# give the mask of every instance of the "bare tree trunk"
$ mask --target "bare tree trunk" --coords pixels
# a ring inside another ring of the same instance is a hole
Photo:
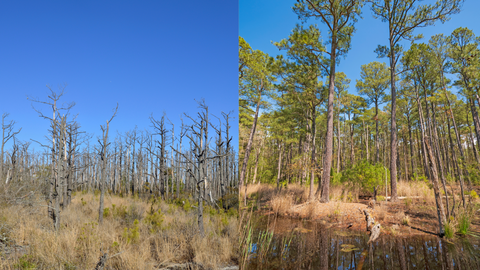
[[[113,116],[109,119],[111,120],[106,121],[106,126],[101,126],[102,131],[103,135],[103,143],[101,143],[101,151],[100,155],[102,163],[101,173],[100,186],[100,192],[99,213],[99,224],[103,223],[104,201],[105,188],[105,184],[107,176],[107,169],[108,155],[107,157],[108,145],[109,145],[108,141],[109,123],[112,121],[116,114],[118,109],[118,103],[117,106],[114,111]]]

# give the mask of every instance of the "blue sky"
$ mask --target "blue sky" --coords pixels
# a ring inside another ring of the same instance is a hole
[[[101,134],[100,126],[111,117],[113,108],[119,103],[118,115],[110,125],[111,135],[116,137],[116,131],[123,133],[137,126],[139,130],[151,129],[149,119],[150,114],[159,119],[164,111],[179,132],[180,116],[185,112],[195,117],[197,110],[196,100],[205,99],[211,113],[221,117],[221,112],[234,111],[231,134],[235,135],[233,145],[238,144],[238,22],[238,0],[191,1],[11,1],[3,2],[0,9],[0,34],[2,42],[0,53],[0,114],[10,113],[9,120],[14,120],[22,130],[18,137],[22,141],[33,139],[43,141],[48,129],[48,121],[38,117],[26,95],[46,101],[48,93],[47,83],[56,91],[59,85],[67,84],[63,101],[77,103],[71,112],[78,115],[77,119],[83,130],[96,136]],[[50,115],[52,110],[45,105],[34,105]]]
[[[296,1],[287,1],[265,0],[260,1],[250,0],[241,0],[239,6],[239,34],[255,49],[261,50],[272,56],[279,54],[279,50],[271,43],[288,37],[297,23],[301,23],[292,8]],[[351,81],[349,91],[351,93],[357,93],[355,88],[356,80],[360,78],[360,67],[373,61],[388,62],[385,58],[379,59],[374,51],[378,45],[388,45],[388,24],[383,22],[379,19],[374,19],[370,8],[367,4],[363,9],[362,18],[356,24],[356,31],[353,36],[350,50],[337,68],[337,72],[344,72]],[[418,28],[414,34],[423,33],[424,37],[420,42],[427,42],[432,35],[443,33],[449,36],[453,30],[459,27],[467,27],[473,31],[476,36],[480,36],[480,21],[477,14],[480,9],[480,1],[466,0],[460,13],[452,15],[451,19],[444,24],[438,22],[433,26]],[[319,20],[310,19],[307,23],[314,23],[318,25],[325,40],[328,38],[327,27]],[[408,49],[410,41],[402,42],[404,49]],[[434,1],[428,0],[421,3],[431,3]]]

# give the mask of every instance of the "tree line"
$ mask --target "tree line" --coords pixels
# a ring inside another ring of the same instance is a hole
[[[59,230],[61,213],[71,202],[73,192],[99,192],[99,223],[103,222],[103,200],[106,192],[123,196],[153,197],[172,202],[190,200],[197,209],[199,231],[203,236],[203,205],[207,204],[218,209],[228,209],[236,205],[238,190],[236,151],[232,143],[234,134],[231,133],[232,113],[222,113],[218,116],[212,115],[204,101],[198,102],[199,110],[196,116],[185,115],[186,121],[179,126],[175,126],[164,113],[160,118],[150,116],[151,130],[140,130],[136,127],[129,131],[111,136],[111,129],[117,117],[118,103],[110,116],[100,128],[102,135],[96,138],[82,131],[80,124],[71,113],[74,103],[65,103],[60,100],[64,94],[63,88],[56,92],[50,88],[50,94],[46,100],[29,98],[40,118],[49,122],[50,126],[47,135],[48,143],[37,141],[20,142],[16,137],[20,130],[15,129],[15,122],[7,120],[8,114],[2,116],[2,144],[0,160],[0,179],[5,190],[12,190],[11,186],[19,186],[30,192],[25,195],[11,194],[9,200],[13,200],[38,193],[48,201],[47,210],[55,230]],[[32,143],[42,146],[43,151],[32,151]],[[7,150],[3,149],[10,140],[12,146]],[[44,108],[52,108],[48,113],[44,112]]]

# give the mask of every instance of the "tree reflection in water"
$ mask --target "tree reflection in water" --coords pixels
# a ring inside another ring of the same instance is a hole
[[[480,260],[479,239],[459,239],[451,242],[432,236],[395,236],[383,234],[373,243],[367,244],[369,237],[366,233],[334,229],[315,223],[289,219],[277,219],[274,226],[258,226],[257,233],[268,228],[275,232],[269,247],[262,256],[252,253],[249,257],[245,269],[317,269],[321,270],[334,269],[399,269],[403,270],[412,269],[444,269],[448,270],[461,269],[480,269]],[[259,257],[263,258],[260,262]]]

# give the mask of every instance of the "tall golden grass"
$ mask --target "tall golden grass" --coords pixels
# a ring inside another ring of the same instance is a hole
[[[109,209],[102,225],[98,225],[98,196],[91,194],[77,194],[68,208],[61,212],[61,228],[58,233],[54,232],[45,207],[36,205],[28,206],[17,205],[0,207],[0,220],[9,228],[8,235],[11,245],[21,246],[25,252],[4,256],[0,263],[0,269],[68,269],[93,269],[104,251],[112,258],[107,259],[106,269],[155,269],[169,264],[191,262],[206,268],[215,269],[234,264],[238,261],[238,220],[236,214],[217,213],[213,208],[207,208],[204,216],[205,238],[198,235],[196,209],[188,210],[176,205],[163,202],[148,202],[140,199],[105,196],[105,207]],[[152,219],[152,213],[158,213]]]
[[[296,205],[304,203],[308,201],[309,191],[309,187],[296,184],[291,184],[286,188],[278,190],[271,184],[260,184],[249,185],[246,190],[247,198],[255,198],[258,202],[267,204],[273,212],[282,215],[290,213],[290,209]],[[430,205],[435,204],[435,199],[433,191],[426,182],[413,182],[399,181],[397,185],[398,196],[405,200],[406,204],[418,203]],[[359,201],[360,189],[349,188],[339,185],[330,187],[330,202],[341,202],[346,203]],[[384,189],[381,188],[378,195],[385,197]],[[314,191],[318,188],[315,184]]]

